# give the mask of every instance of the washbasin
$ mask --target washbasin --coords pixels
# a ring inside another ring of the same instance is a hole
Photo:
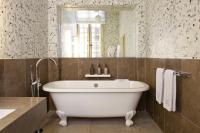
[[[15,109],[0,109],[0,120],[7,116],[8,115],[15,111]]]

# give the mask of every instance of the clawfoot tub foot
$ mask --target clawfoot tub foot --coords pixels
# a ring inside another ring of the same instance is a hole
[[[62,111],[56,111],[57,114],[61,120],[60,119],[59,125],[65,127],[63,126],[67,126],[67,115]]]
[[[133,119],[133,117],[136,113],[136,111],[129,111],[131,112],[127,112],[125,116],[126,122],[126,126],[129,127],[133,125],[132,117]]]

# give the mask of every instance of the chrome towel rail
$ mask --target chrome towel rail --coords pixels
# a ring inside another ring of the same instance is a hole
[[[192,74],[187,72],[179,71],[180,72],[176,72],[176,76],[184,77],[188,78],[192,76]]]
[[[175,71],[176,76],[187,78],[192,77],[192,74],[188,72],[180,71]],[[163,69],[167,70],[167,68],[163,68]],[[157,69],[156,67],[155,70]]]

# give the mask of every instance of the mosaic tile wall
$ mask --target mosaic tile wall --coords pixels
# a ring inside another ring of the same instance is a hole
[[[138,24],[136,26],[136,57],[147,57],[146,53],[147,53],[148,48],[146,44],[146,32],[147,34],[146,28],[147,24],[146,23],[146,8],[147,10],[146,0],[141,0],[137,5],[135,9],[136,13],[136,20]]]
[[[115,12],[109,11],[107,12],[106,13],[106,20],[105,24],[103,24],[102,28],[103,32],[102,43],[103,51],[102,49],[103,53],[103,57],[112,57],[114,56],[114,52],[116,48],[119,43],[119,12]],[[110,51],[114,51],[112,52],[110,52],[109,49],[113,49]]]
[[[32,58],[43,57],[48,56],[47,41],[47,28],[48,18],[47,14],[48,2],[47,0],[0,0],[0,58],[6,59],[19,58]]]
[[[137,34],[136,57],[162,58],[200,58],[200,32],[199,34],[200,26],[200,4],[199,0],[143,0],[136,6],[137,22],[138,20]],[[68,5],[81,6],[85,6],[85,0],[49,0],[49,47],[49,56],[57,56],[58,51],[57,36],[56,32],[58,32],[56,26],[56,5],[61,5],[65,3]],[[129,1],[111,0],[107,1],[101,0],[91,0],[86,2],[88,6],[103,5],[118,5],[134,4],[139,2],[137,1]]]
[[[163,58],[200,58],[200,17],[200,0],[122,0],[52,0],[0,0],[0,58],[6,59],[7,58],[35,58],[47,56],[54,57],[59,57],[58,33],[57,22],[57,5],[87,6],[120,5],[139,4],[136,6],[137,22],[138,20],[136,54],[137,57]]]
[[[146,26],[146,32],[147,30],[146,38],[148,48],[146,49],[147,53],[147,57],[164,58],[200,58],[200,0],[146,0],[147,2],[146,18],[146,22],[148,22]]]
[[[57,26],[57,6],[63,5],[68,6],[88,7],[97,6],[115,5],[119,6],[130,5],[135,5],[139,3],[140,3],[143,5],[144,2],[140,0],[48,0],[48,45],[49,56],[52,57],[60,57],[59,53],[60,49],[58,43],[58,31],[59,33]],[[139,27],[138,38],[138,45],[141,45],[137,48],[144,48],[144,42],[146,41],[143,41],[144,37],[144,33],[143,22],[139,22],[138,29]],[[145,19],[143,13],[144,6],[140,6],[137,9],[138,17],[138,21],[143,20]],[[143,50],[138,50],[140,54],[140,55],[137,56],[142,56],[146,55]]]

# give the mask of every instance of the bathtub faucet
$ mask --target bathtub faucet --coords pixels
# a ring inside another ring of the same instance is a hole
[[[36,85],[37,89],[37,97],[39,97],[39,90],[41,85],[42,85],[40,81],[40,77],[38,76],[40,76],[38,72],[40,71],[38,70],[39,68],[40,63],[44,60],[48,60],[52,61],[55,65],[57,68],[57,64],[55,60],[51,58],[43,58],[39,59],[36,63],[36,67],[35,65],[36,71],[35,70],[36,77],[36,81],[32,83],[32,85]]]

